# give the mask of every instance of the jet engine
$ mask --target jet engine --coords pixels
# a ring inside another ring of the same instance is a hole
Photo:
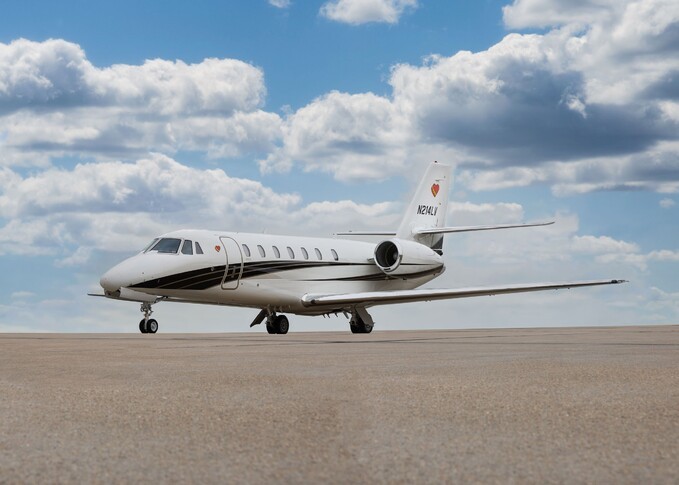
[[[374,260],[379,269],[386,274],[392,276],[411,276],[424,273],[436,273],[438,270],[443,271],[443,260],[441,256],[425,245],[412,241],[394,238],[380,242],[375,248],[374,255]]]

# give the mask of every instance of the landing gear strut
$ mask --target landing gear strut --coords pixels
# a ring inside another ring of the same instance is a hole
[[[140,311],[144,314],[144,318],[140,321],[139,326],[140,332],[144,334],[147,333],[155,334],[158,329],[158,323],[155,319],[151,319],[150,316],[153,312],[151,303],[145,302],[141,304]]]

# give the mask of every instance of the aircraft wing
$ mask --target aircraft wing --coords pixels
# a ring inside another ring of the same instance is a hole
[[[382,291],[339,294],[307,294],[302,297],[302,304],[307,307],[320,306],[326,306],[335,308],[354,307],[352,306],[367,307],[384,304],[390,304],[475,297],[514,293],[564,289],[591,286],[596,286],[623,283],[627,280],[617,280],[600,280],[558,283],[547,283],[512,285],[497,287],[478,287],[454,289],[425,289]]]

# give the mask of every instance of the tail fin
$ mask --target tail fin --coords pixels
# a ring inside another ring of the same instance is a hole
[[[443,234],[416,234],[416,230],[445,227],[449,192],[452,181],[452,170],[450,166],[433,162],[427,169],[406,211],[396,234],[398,238],[415,241],[424,244],[442,255]]]

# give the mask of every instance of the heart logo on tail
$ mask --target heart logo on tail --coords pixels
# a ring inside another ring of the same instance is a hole
[[[436,197],[440,189],[440,188],[439,184],[436,183],[431,186],[431,191],[434,197]]]

